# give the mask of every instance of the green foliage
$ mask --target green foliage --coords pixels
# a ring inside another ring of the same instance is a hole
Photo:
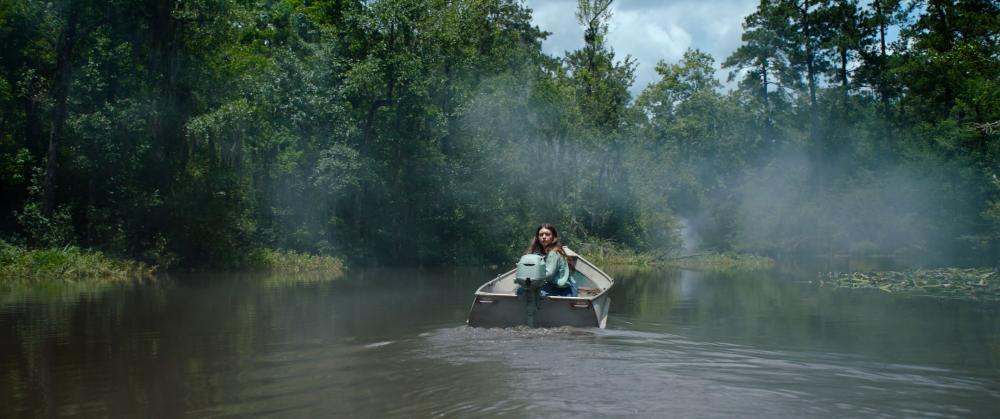
[[[40,203],[36,201],[25,202],[25,207],[14,215],[31,243],[37,246],[57,246],[69,244],[75,241],[72,222],[69,210],[66,206],[58,207],[49,217],[43,214]]]
[[[880,252],[919,258],[994,260],[1000,239],[1000,187],[994,183],[1000,163],[996,124],[1000,120],[996,4],[986,1],[941,1],[914,8],[897,1],[763,1],[745,21],[744,44],[722,63],[740,83],[735,91],[722,92],[713,56],[690,49],[679,62],[657,64],[660,79],[631,101],[636,61],[618,58],[607,44],[612,0],[580,0],[577,16],[584,29],[584,46],[560,58],[545,55],[540,44],[547,34],[532,25],[531,11],[515,0],[416,0],[277,2],[115,0],[109,2],[0,1],[0,188],[0,209],[0,232],[43,248],[76,244],[166,267],[235,268],[265,257],[256,249],[282,249],[363,264],[421,265],[504,261],[522,251],[535,225],[549,221],[599,255],[622,255],[633,263],[649,263],[643,254],[674,254],[681,246],[680,217],[696,228],[706,248],[763,254]],[[886,30],[901,34],[898,43],[883,43]]]
[[[55,246],[64,246],[71,245],[75,240],[74,230],[68,206],[61,206],[49,215],[43,214],[41,201],[42,187],[39,180],[42,176],[41,170],[36,170],[31,184],[28,189],[29,197],[20,211],[15,212],[15,217],[27,239],[31,245],[44,247]]]
[[[655,254],[651,252],[640,252],[613,242],[596,238],[592,238],[577,245],[574,250],[599,266],[625,266],[647,268],[667,267],[710,272],[743,272],[764,271],[772,269],[775,265],[775,261],[768,257],[730,252],[702,254],[690,256],[671,258],[664,258],[662,254]]]
[[[30,151],[24,148],[20,148],[10,153],[0,156],[0,181],[8,185],[15,185],[25,181],[25,174],[30,166],[32,159]]]
[[[259,249],[250,253],[249,257],[244,267],[276,273],[288,274],[313,273],[335,278],[343,275],[345,268],[341,260],[328,256],[306,254],[293,251],[284,251],[269,249]]]
[[[128,281],[150,276],[156,268],[141,263],[117,260],[108,257],[99,252],[84,250],[74,246],[28,250],[0,240],[0,283],[5,286],[22,283],[40,283],[93,281],[105,283]]]
[[[873,253],[938,264],[961,260],[965,263],[994,263],[996,246],[981,233],[992,212],[986,209],[996,191],[991,185],[996,150],[989,150],[990,133],[972,128],[1000,118],[985,106],[963,107],[987,98],[1000,68],[994,44],[981,38],[996,23],[982,17],[995,15],[995,7],[982,2],[942,2],[930,4],[926,10],[902,7],[898,1],[868,3],[866,10],[850,2],[817,2],[805,9],[801,2],[762,2],[756,13],[747,18],[746,44],[725,62],[736,70],[751,69],[741,86],[757,101],[785,93],[793,95],[788,111],[775,114],[768,102],[762,102],[769,117],[755,130],[779,145],[739,181],[722,188],[738,196],[737,235],[726,241],[741,250],[762,253],[846,254]],[[812,91],[800,88],[806,83],[784,83],[784,88],[761,88],[764,80],[782,80],[781,71],[792,70],[795,79],[809,81],[809,53],[816,53],[812,75],[825,68],[828,85]],[[883,44],[885,30],[894,26],[902,31],[903,39],[895,44]],[[852,54],[865,62],[856,72],[844,71],[844,59],[850,62]],[[962,49],[977,49],[977,63],[960,59]],[[703,208],[726,208],[732,203],[709,200]],[[958,86],[975,79],[976,91]],[[873,91],[856,90],[865,84],[874,87]],[[952,23],[942,27],[942,18]]]
[[[648,267],[655,266],[658,262],[657,256],[647,252],[638,252],[633,249],[610,241],[597,238],[590,238],[575,246],[574,249],[577,253],[583,255],[590,261],[599,266],[622,265],[640,267]]]

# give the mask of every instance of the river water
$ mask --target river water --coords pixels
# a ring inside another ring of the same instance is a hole
[[[475,329],[464,324],[475,288],[497,272],[466,268],[462,270],[357,270],[340,279],[220,275],[176,276],[141,285],[0,291],[0,417],[75,416],[150,417],[268,416],[273,417],[479,417],[484,416],[547,417],[1000,417],[1000,308],[998,304],[824,288],[809,274],[718,275],[681,271],[609,271],[616,279],[607,329]]]

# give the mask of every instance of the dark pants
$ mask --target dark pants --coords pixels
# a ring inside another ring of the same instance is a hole
[[[561,296],[578,297],[578,291],[576,283],[571,278],[566,287],[559,287],[549,283],[547,283],[540,288],[542,296]]]

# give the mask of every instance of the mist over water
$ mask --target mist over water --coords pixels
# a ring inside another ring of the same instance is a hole
[[[738,203],[736,230],[740,246],[746,250],[776,254],[842,257],[846,256],[887,257],[916,266],[963,265],[980,263],[983,253],[969,251],[970,237],[982,221],[961,216],[975,211],[971,199],[976,193],[960,175],[962,170],[958,164],[932,160],[894,161],[886,156],[880,156],[876,166],[842,163],[819,170],[801,149],[790,147],[765,165],[747,170],[739,183],[736,199]]]
[[[693,254],[698,251],[701,243],[701,239],[691,222],[687,218],[679,217],[678,222],[680,230],[680,237],[682,244],[682,251],[683,255],[688,255]]]

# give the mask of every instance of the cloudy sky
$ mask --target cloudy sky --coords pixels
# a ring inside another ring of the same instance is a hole
[[[636,81],[632,88],[633,97],[657,78],[654,68],[657,61],[677,62],[687,48],[696,48],[711,54],[716,60],[717,65],[739,46],[743,19],[756,8],[758,0],[616,0],[613,4],[613,15],[607,40],[620,60],[628,54],[639,60]],[[552,33],[542,46],[549,55],[563,56],[566,51],[578,49],[583,45],[583,31],[575,16],[577,0],[525,0],[526,5],[534,10],[533,20],[541,29]],[[727,71],[720,71],[716,73],[724,83]]]

